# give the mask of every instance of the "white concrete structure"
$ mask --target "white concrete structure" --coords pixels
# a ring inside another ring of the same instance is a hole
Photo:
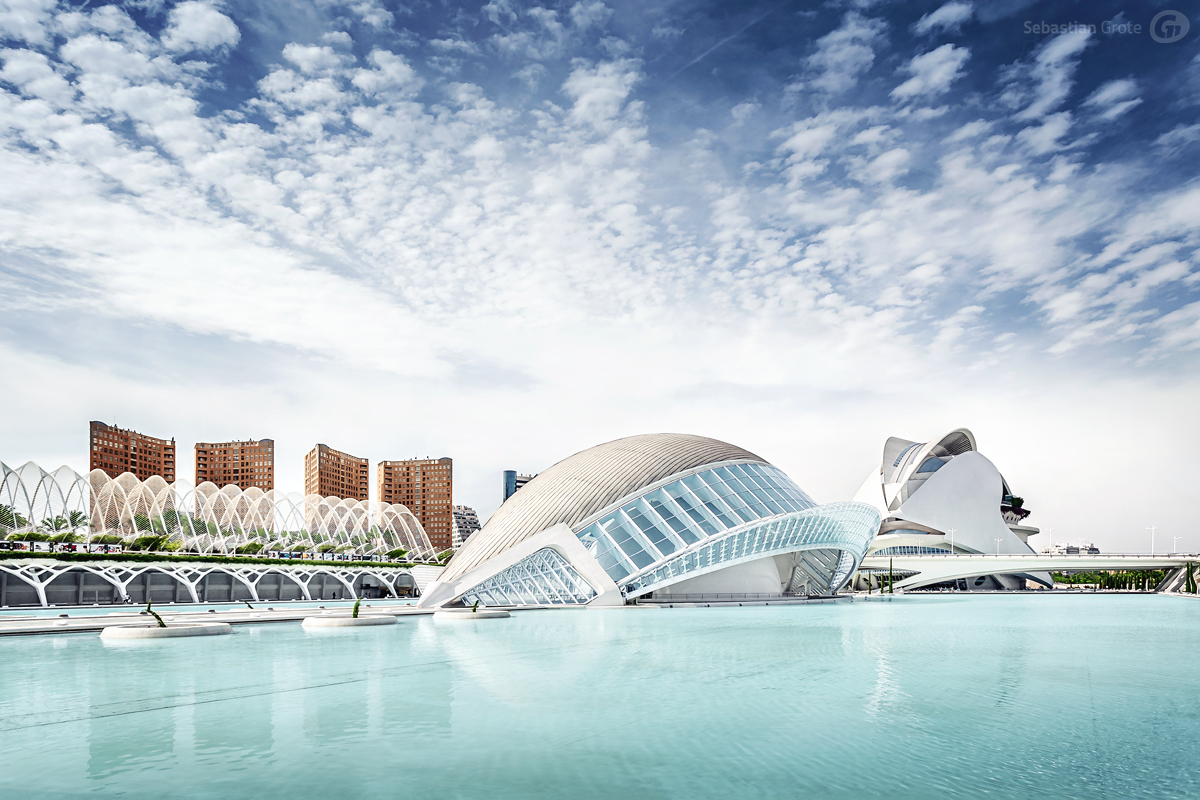
[[[394,596],[413,594],[418,582],[409,569],[394,567],[347,567],[257,564],[248,558],[245,564],[181,563],[177,562],[139,563],[124,561],[77,562],[35,558],[0,559],[0,604],[7,607],[98,604],[105,605],[121,603],[127,595],[134,604],[213,602],[342,599],[366,596]]]
[[[889,556],[934,555],[950,553],[1034,554],[1026,540],[1039,530],[1022,524],[1029,512],[1018,505],[1001,473],[977,448],[975,437],[968,429],[957,429],[938,439],[920,443],[894,437],[887,439],[880,468],[869,475],[855,495],[855,500],[878,508],[883,521],[867,555]],[[1049,574],[1039,571],[1019,576],[1052,586]],[[1004,588],[1017,588],[1016,580],[995,579]]]
[[[419,603],[424,607],[532,605],[621,605],[629,598],[717,594],[730,591],[774,596],[835,593],[853,573],[878,527],[880,514],[867,504],[852,502],[819,506],[781,471],[754,454],[718,440],[682,434],[651,434],[613,441],[573,455],[539,474],[498,509],[482,530],[464,545]]]
[[[1200,561],[1196,555],[1151,555],[1147,554],[1101,555],[1002,554],[998,556],[985,554],[962,554],[952,555],[947,552],[941,555],[869,555],[864,559],[859,570],[877,575],[873,586],[882,586],[877,577],[885,577],[881,584],[886,586],[886,577],[890,570],[894,580],[893,589],[912,589],[966,579],[969,584],[980,577],[993,576],[1044,574],[1048,572],[1171,569]]]
[[[76,532],[82,539],[113,535],[127,543],[146,536],[166,536],[169,542],[189,552],[225,554],[252,543],[264,551],[333,550],[382,555],[402,548],[411,560],[431,559],[437,556],[419,520],[403,505],[270,491],[204,482],[195,487],[182,479],[169,484],[158,475],[142,481],[129,472],[113,478],[101,470],[94,470],[85,477],[64,466],[50,474],[31,461],[14,471],[0,461],[0,538],[19,539],[22,534]]]
[[[366,627],[397,624],[397,618],[393,615],[361,615],[357,617],[347,616],[308,616],[302,622],[302,627],[306,629],[321,629]]]
[[[178,623],[162,627],[154,624],[121,625],[105,627],[100,634],[100,638],[106,640],[133,640],[175,638],[232,634],[232,628],[228,623],[215,622],[211,623]]]

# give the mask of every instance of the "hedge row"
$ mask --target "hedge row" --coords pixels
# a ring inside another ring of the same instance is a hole
[[[148,553],[103,554],[97,553],[44,553],[24,551],[0,551],[0,559],[30,558],[49,559],[61,561],[88,562],[107,561],[111,562],[160,563],[166,562],[179,563],[207,563],[238,564],[246,566],[263,565],[322,566],[345,567],[365,567],[391,569],[396,568],[408,568],[415,565],[408,563],[356,561],[329,561],[309,559],[236,558],[225,556],[187,555],[163,555]]]

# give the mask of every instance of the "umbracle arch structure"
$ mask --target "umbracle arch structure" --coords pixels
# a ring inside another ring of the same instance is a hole
[[[9,594],[20,585],[32,590],[37,601],[26,605],[50,606],[47,591],[55,582],[71,576],[95,576],[97,582],[111,587],[111,602],[118,603],[127,596],[137,596],[137,602],[144,602],[148,591],[175,587],[173,601],[188,603],[214,601],[206,589],[206,580],[216,576],[228,576],[231,589],[228,594],[215,600],[221,602],[245,599],[254,602],[284,599],[279,597],[263,597],[260,592],[264,579],[277,575],[295,585],[298,600],[326,600],[321,589],[328,590],[332,582],[339,600],[359,596],[363,578],[373,578],[386,588],[389,595],[398,597],[401,590],[416,587],[416,580],[407,569],[379,569],[364,567],[233,565],[155,564],[21,561],[0,562],[0,597]],[[161,576],[171,580],[171,587],[165,587],[163,583],[153,586],[154,579]]]
[[[113,478],[101,470],[94,470],[85,477],[64,466],[50,474],[31,461],[14,471],[0,461],[0,505],[6,509],[0,534],[11,539],[31,531],[72,530],[88,538],[112,535],[129,544],[140,537],[165,537],[173,548],[202,553],[230,553],[251,544],[261,551],[339,550],[382,555],[402,548],[411,560],[430,560],[437,555],[418,519],[404,505],[371,503],[350,499],[227,486],[220,487],[208,481],[195,486],[181,479],[169,484],[157,475],[142,482],[128,472]]]

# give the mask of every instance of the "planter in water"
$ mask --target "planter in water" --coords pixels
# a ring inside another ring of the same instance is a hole
[[[470,609],[443,609],[435,612],[433,616],[434,620],[463,620],[467,621],[483,619],[506,618],[510,616],[508,611],[497,609],[474,610]]]
[[[158,625],[136,625],[110,626],[103,629],[100,635],[101,639],[112,640],[155,639],[231,634],[233,629],[228,623],[213,622],[209,623],[183,623],[162,627]]]
[[[397,617],[389,615],[364,615],[356,617],[322,616],[306,617],[302,622],[302,627],[307,629],[318,628],[339,628],[397,624]]]

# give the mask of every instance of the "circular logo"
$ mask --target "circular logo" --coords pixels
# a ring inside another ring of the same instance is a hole
[[[1151,21],[1149,31],[1153,40],[1160,43],[1170,43],[1180,40],[1188,31],[1190,27],[1189,19],[1182,13],[1172,10],[1164,10],[1155,15]]]

